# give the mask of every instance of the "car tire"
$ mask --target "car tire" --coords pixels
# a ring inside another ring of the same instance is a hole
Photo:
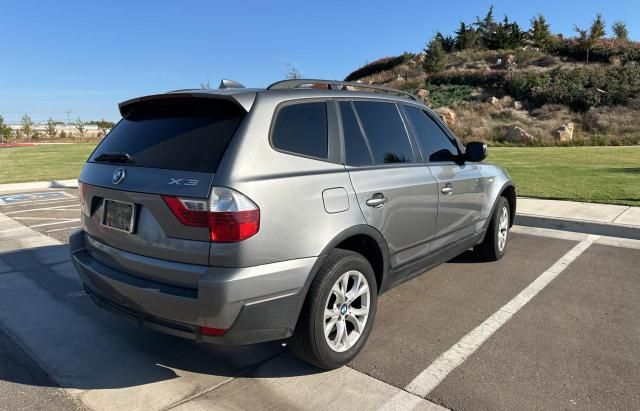
[[[509,231],[511,223],[510,220],[510,209],[508,201],[505,197],[499,197],[488,228],[482,243],[473,248],[480,258],[486,261],[495,261],[499,260],[505,255],[508,245]]]
[[[377,307],[377,286],[375,274],[369,262],[361,255],[351,251],[336,249],[329,254],[318,272],[311,285],[296,327],[292,336],[288,343],[288,347],[298,358],[319,368],[328,370],[337,368],[350,362],[359,352],[367,341],[373,326]]]

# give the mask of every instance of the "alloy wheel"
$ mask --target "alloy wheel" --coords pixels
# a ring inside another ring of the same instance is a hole
[[[331,289],[324,308],[323,324],[325,339],[330,348],[337,352],[344,352],[354,346],[364,332],[369,315],[371,296],[371,292],[365,276],[360,271],[352,270],[340,276]]]

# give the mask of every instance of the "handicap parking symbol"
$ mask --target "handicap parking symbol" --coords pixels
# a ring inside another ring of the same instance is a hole
[[[68,197],[66,193],[61,191],[54,191],[50,192],[27,193],[19,194],[15,194],[0,196],[0,205],[6,205],[15,204],[23,202],[41,200],[46,200],[60,198],[66,198]]]

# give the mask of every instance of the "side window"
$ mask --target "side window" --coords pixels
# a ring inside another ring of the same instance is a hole
[[[303,103],[287,105],[283,107],[278,111],[272,133],[272,143],[275,148],[294,153],[309,156],[326,159],[328,155],[327,120],[326,103],[322,102],[311,102],[309,103]]]
[[[368,165],[372,164],[372,160],[365,140],[350,103],[351,102],[343,101],[339,103],[342,122],[344,138],[346,160],[346,164],[351,166]]]
[[[405,105],[404,108],[407,115],[415,130],[417,140],[425,160],[434,162],[441,161],[451,161],[458,152],[456,147],[449,137],[431,117],[420,108],[413,106]]]
[[[361,121],[374,158],[374,162],[378,164],[387,163],[410,163],[414,162],[414,158],[410,143],[401,117],[395,104],[391,103],[362,101],[356,101],[354,104]]]

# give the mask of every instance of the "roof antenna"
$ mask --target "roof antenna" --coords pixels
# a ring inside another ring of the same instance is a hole
[[[228,79],[222,79],[219,85],[219,89],[236,88],[245,88],[245,86],[238,82]]]

